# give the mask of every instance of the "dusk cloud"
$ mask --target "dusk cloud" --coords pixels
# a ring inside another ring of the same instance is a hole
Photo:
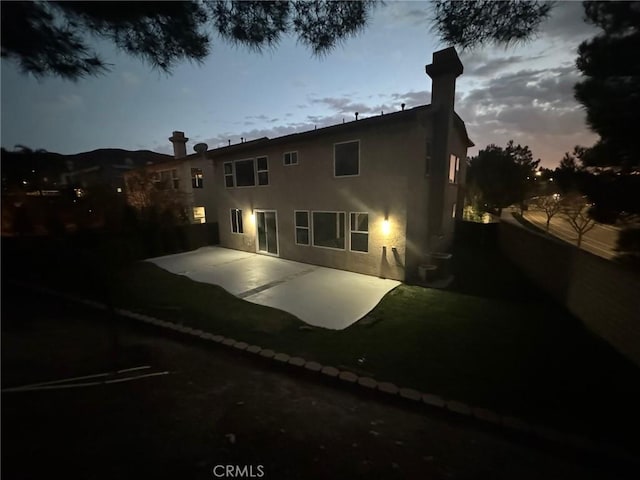
[[[467,92],[457,104],[457,111],[465,121],[470,135],[480,149],[491,143],[505,144],[510,138],[519,143],[529,143],[535,156],[542,158],[544,163],[550,165],[558,161],[558,144],[566,151],[576,144],[590,145],[595,141],[595,136],[586,129],[585,122],[585,113],[573,96],[573,87],[580,77],[574,66],[565,65],[556,68],[542,69],[530,69],[507,73],[485,81],[478,87]]]
[[[566,41],[577,44],[581,41],[597,34],[598,29],[592,25],[584,22],[584,10],[582,2],[574,2],[564,1],[556,3],[553,10],[550,18],[543,24],[540,36],[544,38],[552,37],[550,38]]]

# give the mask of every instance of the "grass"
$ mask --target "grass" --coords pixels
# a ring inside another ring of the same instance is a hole
[[[448,292],[403,284],[387,294],[367,318],[341,331],[311,328],[289,313],[240,300],[217,286],[195,282],[183,276],[171,274],[149,263],[139,262],[131,265],[114,278],[113,298],[116,305],[294,355],[397,384],[521,417],[530,421],[638,446],[637,431],[640,400],[640,370],[611,347],[585,329],[581,322],[530,284],[495,248],[490,238],[484,238],[484,243],[459,245],[454,254],[455,283]],[[91,294],[84,277],[67,272],[57,272],[58,284]],[[54,281],[56,275],[49,272],[48,281]]]
[[[445,291],[402,285],[391,291],[369,315],[369,321],[357,323],[342,331],[302,328],[305,324],[290,314],[240,300],[216,286],[195,282],[185,277],[173,275],[149,263],[137,263],[123,277],[116,296],[118,304],[230,337],[346,369],[421,390],[522,417],[528,420],[597,436],[634,438],[629,421],[640,403],[639,370],[610,347],[587,331],[582,324],[557,305],[546,300],[525,283],[519,285],[519,296],[507,289],[499,296],[490,298],[452,291]],[[498,267],[494,264],[494,271],[509,270],[509,264]]]

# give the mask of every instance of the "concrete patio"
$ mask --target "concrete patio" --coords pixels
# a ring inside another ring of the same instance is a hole
[[[380,301],[385,294],[401,283],[397,281],[291,261],[279,258],[218,247],[204,247],[194,251],[149,259],[148,261],[172,273],[186,276],[195,281],[219,285],[230,293],[250,302],[287,311],[310,325],[331,329],[343,329],[354,323],[371,311]]]

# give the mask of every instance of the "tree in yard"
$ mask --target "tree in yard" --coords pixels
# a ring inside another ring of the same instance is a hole
[[[592,174],[582,189],[596,205],[592,212],[599,220],[611,223],[619,219],[632,220],[640,215],[640,197],[637,193],[640,188],[640,156],[637,152],[637,126],[640,122],[640,56],[637,52],[640,48],[640,4],[636,2],[585,2],[585,20],[602,29],[602,33],[580,45],[576,65],[585,78],[575,86],[575,98],[584,106],[587,114],[587,122],[593,131],[599,134],[600,140],[592,147],[586,150],[581,159],[583,167]]]
[[[211,53],[211,33],[219,35],[223,40],[247,46],[256,50],[276,46],[283,35],[293,34],[316,55],[326,54],[340,42],[356,34],[364,28],[376,3],[370,0],[358,1],[324,2],[317,0],[308,2],[290,1],[273,2],[213,0],[192,0],[160,2],[85,2],[63,1],[39,2],[3,2],[1,21],[1,56],[18,62],[23,72],[40,77],[54,75],[73,80],[106,72],[109,66],[95,53],[90,44],[90,37],[111,40],[121,51],[149,62],[152,66],[167,72],[177,63],[184,60],[201,62]]]
[[[589,211],[592,206],[583,195],[574,192],[564,197],[562,201],[562,212],[564,216],[577,235],[577,247],[580,248],[584,234],[588,232],[595,227],[596,223],[594,219],[589,215]]]
[[[499,214],[504,207],[514,204],[522,206],[535,181],[533,180],[539,160],[535,161],[528,146],[515,145],[511,139],[505,149],[492,144],[479,152],[477,156],[470,159],[467,174],[467,180],[470,190],[480,193],[476,201],[481,210],[488,211]]]
[[[577,191],[582,191],[582,187],[585,175],[588,175],[582,164],[582,159],[587,148],[576,145],[572,152],[566,152],[560,162],[559,166],[554,170],[553,174],[554,182],[562,193],[567,193]]]
[[[602,29],[602,33],[580,45],[578,51],[577,67],[586,78],[575,85],[575,98],[584,106],[587,114],[587,122],[593,131],[599,134],[601,138],[592,154],[585,157],[585,166],[602,167],[616,167],[624,174],[640,168],[640,157],[637,153],[637,126],[640,121],[640,57],[637,52],[640,47],[640,5],[636,2],[584,2],[586,21]]]
[[[536,172],[541,159],[533,160],[533,155],[528,146],[514,145],[513,140],[510,140],[505,149],[506,155],[513,160],[517,171],[516,183],[518,203],[521,215],[525,207],[525,203],[535,188]]]
[[[549,195],[545,195],[537,197],[535,201],[535,205],[542,211],[546,214],[546,224],[545,228],[547,233],[549,232],[550,222],[555,215],[561,211],[562,205],[559,194],[553,194]]]
[[[186,204],[185,194],[171,188],[166,182],[158,181],[154,174],[145,169],[139,169],[127,172],[125,178],[127,203],[136,210],[139,220],[148,224],[155,224],[160,222],[164,225],[187,223],[189,219]]]
[[[500,45],[508,45],[529,40],[536,34],[540,26],[548,17],[553,7],[552,2],[508,0],[504,1],[478,0],[448,1],[444,0],[435,1],[433,20],[433,28],[444,42],[458,46],[464,49],[476,47],[489,43]]]

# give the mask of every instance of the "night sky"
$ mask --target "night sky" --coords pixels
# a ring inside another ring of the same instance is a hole
[[[429,2],[389,2],[376,10],[366,31],[346,41],[327,56],[318,59],[292,38],[285,37],[278,47],[259,53],[225,43],[214,36],[212,53],[203,64],[182,63],[169,76],[115,50],[110,44],[96,41],[96,48],[113,68],[105,76],[84,78],[76,83],[55,78],[39,80],[21,74],[15,64],[2,59],[2,146],[11,149],[17,144],[67,154],[103,148],[148,149],[164,153],[173,152],[168,138],[173,130],[182,130],[189,138],[189,152],[196,142],[205,142],[211,147],[263,136],[273,137],[352,120],[357,110],[360,119],[399,110],[402,102],[409,108],[430,103],[430,80],[423,71],[433,52],[445,47],[429,30]],[[530,146],[536,158],[541,158],[543,166],[554,167],[575,144],[592,145],[597,137],[586,127],[584,111],[573,98],[573,86],[580,76],[575,66],[577,45],[598,31],[584,22],[581,2],[559,2],[535,41],[522,45],[496,48],[490,47],[460,53],[465,71],[458,81],[456,110],[466,123],[469,135],[477,146],[469,151],[470,156],[491,142],[504,146],[509,139]]]

